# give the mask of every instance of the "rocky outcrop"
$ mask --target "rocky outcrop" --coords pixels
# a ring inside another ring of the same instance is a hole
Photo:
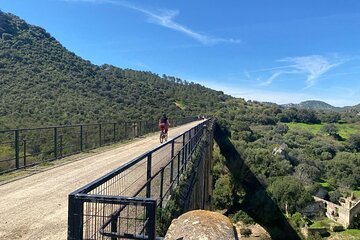
[[[248,230],[250,234],[248,239],[255,240],[271,240],[271,238],[269,234],[263,227],[258,224],[246,224],[240,221],[236,223],[235,226],[237,233],[237,237],[238,235],[239,239],[247,239],[245,235],[241,233],[244,233],[245,231],[243,230]]]
[[[287,150],[288,146],[287,145],[283,143],[284,144],[282,144],[279,146],[274,148],[272,152],[273,155],[281,155],[285,157],[286,159],[288,155]]]
[[[225,216],[219,213],[209,211],[201,210],[196,210],[185,213],[178,218],[172,221],[171,225],[166,233],[165,240],[175,240],[179,239],[188,240],[206,240],[233,239],[237,239],[235,235],[234,228],[230,220]]]

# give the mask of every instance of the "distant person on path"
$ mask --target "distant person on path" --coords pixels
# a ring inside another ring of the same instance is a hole
[[[166,134],[168,131],[168,129],[170,125],[169,121],[166,115],[167,114],[163,114],[163,115],[159,120],[159,127],[162,132],[164,129]]]

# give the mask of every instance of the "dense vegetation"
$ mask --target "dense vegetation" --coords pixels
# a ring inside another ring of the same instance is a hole
[[[0,129],[19,127],[32,127],[42,125],[52,125],[91,122],[105,122],[129,119],[143,119],[156,118],[162,113],[167,113],[172,118],[197,114],[204,114],[222,106],[223,102],[230,97],[219,91],[212,90],[195,83],[190,83],[174,77],[164,76],[159,76],[150,72],[136,71],[128,69],[122,69],[108,65],[98,66],[82,59],[66,49],[48,33],[44,29],[31,25],[11,14],[0,12]]]
[[[232,98],[219,91],[212,90],[195,83],[190,83],[174,77],[156,75],[152,73],[119,68],[108,65],[98,66],[80,58],[66,49],[43,29],[29,25],[18,17],[0,12],[0,129],[49,125],[115,121],[140,118],[144,119],[156,118],[165,111],[172,118],[197,114],[215,114],[220,125],[225,128],[231,140],[247,165],[281,209],[296,218],[303,207],[312,201],[312,197],[321,186],[329,190],[331,200],[338,201],[339,197],[352,191],[359,196],[360,176],[360,120],[355,107],[338,112],[290,107],[286,108],[273,104],[261,103]],[[234,218],[249,223],[254,221],[246,213],[241,204],[245,194],[237,184],[230,172],[225,166],[225,159],[215,146],[214,185],[213,205],[219,209],[229,209],[228,214]]]
[[[290,216],[299,212],[306,206],[313,201],[311,196],[316,194],[321,187],[329,191],[330,200],[337,202],[340,196],[347,196],[353,191],[356,195],[360,182],[360,117],[348,112],[341,113],[328,111],[318,111],[294,108],[283,108],[273,104],[267,104],[233,99],[226,102],[226,106],[217,112],[218,123],[225,128],[232,142],[243,159],[252,172],[262,184],[282,211]],[[234,176],[230,176],[230,172],[225,166],[226,159],[220,154],[219,149],[215,148],[214,155],[215,159],[214,174],[215,179],[214,202],[215,207],[219,209],[228,209],[228,214],[237,220],[242,219],[246,222],[252,221],[243,210],[247,207],[240,204],[244,198],[244,192],[239,191]],[[234,205],[241,206],[234,209]]]

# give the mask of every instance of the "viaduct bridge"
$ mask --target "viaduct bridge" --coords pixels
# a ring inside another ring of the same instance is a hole
[[[0,176],[20,175],[15,181],[10,180],[0,181],[0,239],[116,239],[120,238],[135,239],[155,239],[161,237],[171,220],[171,214],[178,214],[189,209],[204,209],[209,208],[212,184],[211,180],[212,124],[211,120],[195,120],[195,118],[178,119],[172,124],[180,126],[171,129],[172,139],[159,146],[158,134],[147,134],[158,130],[154,121],[126,123],[114,123],[51,127],[31,129],[0,130]],[[118,141],[146,135],[125,144],[117,144]],[[90,150],[111,143],[116,143],[105,150]],[[55,166],[44,169],[43,164]],[[73,155],[67,159],[62,157]]]

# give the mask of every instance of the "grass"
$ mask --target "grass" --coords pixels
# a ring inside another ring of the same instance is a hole
[[[323,228],[321,227],[329,228],[331,224],[336,224],[337,226],[337,223],[333,221],[332,220],[327,218],[322,218],[324,219],[318,220],[313,222],[309,227],[314,228]]]
[[[329,231],[329,232],[331,235],[327,238],[325,239],[338,240],[359,240],[360,238],[360,229],[349,229],[339,232],[335,232]],[[323,228],[321,227],[329,228],[330,224],[335,223],[333,224],[337,224],[337,223],[329,219],[325,218],[324,219],[318,220],[313,222],[313,224],[309,226],[313,228]]]
[[[340,232],[335,232],[337,233],[331,232],[330,231],[331,235],[329,238],[329,239],[344,240],[359,240],[360,238],[360,229],[347,229],[347,230]]]
[[[323,182],[319,183],[321,187],[322,187],[328,191],[329,192],[334,190],[334,189],[330,183],[326,182]]]
[[[359,199],[360,199],[360,187],[357,187],[356,190],[353,191],[356,198]]]
[[[351,134],[358,134],[360,133],[359,129],[359,125],[353,124],[337,124],[338,129],[339,127],[339,132],[338,132],[341,137],[346,139],[350,137],[348,136]]]
[[[338,124],[335,124],[338,129],[338,134],[344,139],[348,139],[350,134],[360,134],[360,126],[359,124],[341,123],[343,124],[336,123]],[[287,123],[288,127],[292,130],[303,130],[311,132],[313,134],[321,134],[321,128],[326,124],[315,124],[295,123]]]
[[[309,226],[312,228],[319,228],[324,227],[322,222],[320,221],[315,221],[314,223]]]
[[[177,100],[175,103],[176,106],[182,110],[185,110],[186,108],[186,106],[184,102],[182,101]]]
[[[311,132],[313,134],[317,134],[324,125],[325,124],[310,124],[300,123],[296,123],[290,122],[292,123],[287,123],[288,127],[292,130],[298,130],[296,129],[305,130]]]

